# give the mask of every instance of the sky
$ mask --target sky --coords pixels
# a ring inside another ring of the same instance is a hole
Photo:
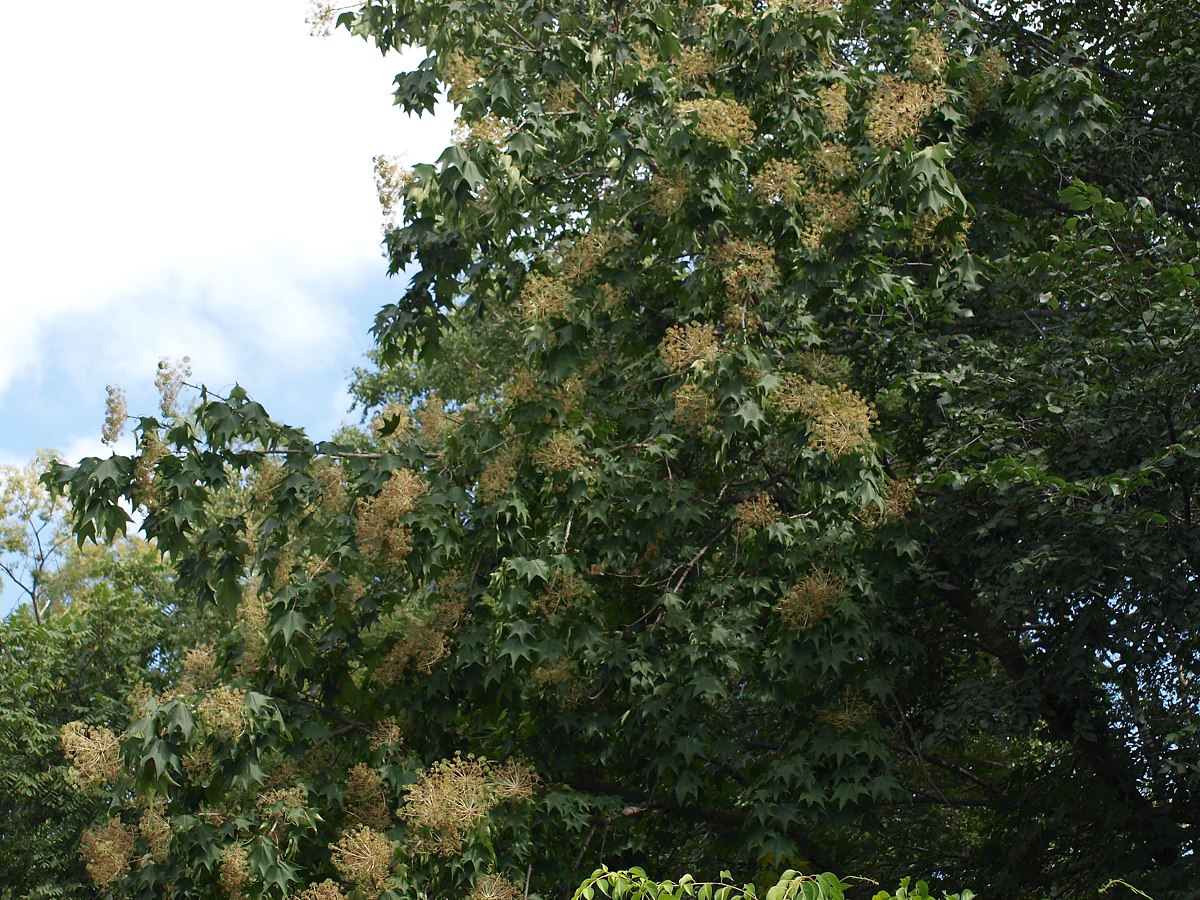
[[[9,17],[0,32],[0,438],[0,463],[23,464],[40,448],[55,448],[68,460],[111,452],[100,443],[107,384],[124,388],[132,415],[152,414],[157,403],[153,382],[158,359],[190,356],[193,379],[221,391],[238,382],[277,419],[304,428],[318,440],[357,416],[348,414],[347,377],[372,344],[368,331],[378,308],[400,294],[404,284],[387,278],[372,161],[377,154],[397,155],[409,163],[434,160],[449,139],[449,116],[410,119],[392,105],[391,81],[412,57],[387,55],[342,31],[324,39],[310,35],[305,0],[209,0],[203,4],[137,0],[113,5],[86,0],[58,0],[51,16]]]

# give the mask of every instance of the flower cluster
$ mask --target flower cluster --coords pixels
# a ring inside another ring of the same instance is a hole
[[[916,136],[924,119],[943,102],[945,95],[944,86],[939,82],[924,83],[904,80],[892,74],[882,78],[870,98],[865,124],[869,139],[874,146],[881,149],[901,147],[906,141]]]
[[[485,145],[499,147],[506,143],[515,130],[514,126],[492,115],[486,115],[470,123],[460,120],[452,135],[452,141],[457,145],[470,148],[475,148]]]
[[[210,734],[219,735],[231,741],[237,741],[245,732],[248,722],[248,711],[245,704],[245,697],[230,685],[220,685],[206,694],[197,705],[196,716],[204,725]]]
[[[545,474],[568,472],[578,468],[586,459],[582,440],[573,432],[563,429],[559,429],[552,432],[531,454],[531,461],[535,467]]]
[[[372,750],[378,750],[384,748],[401,746],[404,740],[402,728],[397,720],[392,717],[381,721],[376,725],[369,737],[369,745]]]
[[[399,519],[417,508],[419,498],[428,492],[428,485],[421,476],[407,469],[399,469],[393,473],[378,495],[357,504],[355,529],[360,549],[377,556],[386,566],[402,562],[412,548],[412,533],[408,527],[399,523]]]
[[[659,345],[658,354],[668,369],[679,374],[684,373],[696,363],[703,365],[710,364],[718,357],[720,350],[715,328],[709,323],[689,322],[684,325],[670,327]]]
[[[357,822],[377,830],[384,830],[391,825],[390,805],[382,776],[374,769],[361,762],[353,766],[348,774],[344,789],[346,806],[350,817]]]
[[[742,146],[754,136],[755,124],[746,107],[733,100],[709,99],[698,99],[678,102],[676,109],[679,113],[690,120],[696,133],[710,142],[731,147]]]
[[[267,652],[266,631],[268,620],[267,610],[261,599],[255,593],[247,592],[239,602],[237,612],[242,650],[239,669],[242,674],[252,673],[260,669],[265,661]]]
[[[847,99],[847,91],[845,82],[839,81],[823,87],[818,92],[817,99],[826,133],[833,134],[844,132],[847,128],[849,117],[849,105]]]
[[[551,663],[545,663],[536,667],[531,674],[531,680],[534,686],[544,692],[548,692],[553,703],[562,709],[571,709],[580,705],[587,699],[587,686],[580,673],[577,663],[569,657],[564,656]]]
[[[507,493],[515,481],[519,463],[519,449],[507,443],[490,457],[479,476],[477,490],[478,499],[484,503],[491,503]]]
[[[745,304],[755,297],[771,293],[778,287],[780,276],[772,248],[766,245],[742,239],[734,239],[725,242],[718,250],[717,257],[722,264],[722,275],[727,297],[734,304]]]
[[[249,878],[249,869],[248,854],[246,848],[240,844],[231,844],[223,848],[219,856],[218,869],[218,882],[226,897],[230,900],[236,900],[242,896],[242,891]]]
[[[187,651],[184,655],[181,666],[184,677],[188,685],[197,688],[204,688],[210,686],[218,679],[220,672],[214,647],[210,644],[202,644]]]
[[[139,831],[145,840],[152,860],[158,863],[163,863],[167,858],[173,838],[173,833],[170,823],[164,814],[165,803],[159,801],[146,810],[143,814],[138,825]]]
[[[374,900],[387,888],[392,876],[392,862],[395,848],[386,836],[366,825],[358,825],[344,832],[337,843],[331,845],[333,865],[344,879],[352,883],[364,896]]]
[[[133,500],[136,506],[147,507],[157,502],[158,494],[155,478],[157,465],[168,453],[156,429],[151,428],[142,431],[139,442],[139,453],[134,462],[133,479],[134,483]]]
[[[374,158],[374,178],[379,205],[385,221],[391,221],[414,178],[413,170],[400,164],[399,157],[380,155]]]
[[[120,387],[110,385],[105,388],[107,393],[104,424],[102,432],[102,439],[104,443],[110,445],[116,443],[123,433],[128,415],[128,409],[125,394]]]
[[[677,73],[683,82],[691,84],[700,83],[712,73],[715,67],[711,54],[704,50],[696,48],[684,49],[676,68]]]
[[[497,804],[506,800],[523,800],[532,796],[536,779],[528,767],[513,760],[499,767],[485,759],[457,754],[451,759],[443,759],[422,772],[415,783],[405,788],[406,798],[400,814],[412,829],[411,845],[414,852],[430,855],[448,856],[460,853],[471,831],[477,827]]]
[[[769,203],[780,203],[790,206],[796,206],[801,202],[808,185],[803,166],[794,160],[772,159],[763,164],[759,171],[753,178],[753,190],[760,199]]]
[[[178,397],[184,385],[185,379],[191,376],[190,358],[186,356],[172,364],[167,357],[161,358],[158,363],[155,379],[156,388],[159,392],[161,413],[165,419],[172,419],[178,416]]]
[[[858,729],[871,720],[875,713],[875,707],[863,697],[851,691],[845,691],[839,702],[821,711],[818,716],[820,721],[831,726],[839,733],[846,733]]]
[[[792,629],[799,631],[807,630],[829,615],[842,593],[845,584],[840,575],[821,569],[816,569],[795,584],[776,606],[776,610],[785,624]]]
[[[78,787],[86,789],[113,782],[121,771],[122,763],[119,737],[104,726],[91,726],[77,721],[63,725],[60,731],[60,739],[64,752],[73,765],[68,774],[68,780]]]
[[[88,874],[97,888],[103,889],[119,881],[128,870],[135,839],[135,833],[118,818],[114,817],[108,820],[105,825],[85,830],[80,837],[80,846]]]
[[[563,253],[559,273],[561,280],[570,287],[577,287],[584,283],[600,265],[608,254],[619,246],[620,242],[618,237],[597,227],[584,235]]]
[[[686,427],[701,428],[711,423],[716,414],[717,408],[715,401],[701,386],[690,382],[685,382],[676,391],[674,397],[674,413],[676,423]]]
[[[461,105],[468,95],[470,90],[482,80],[482,76],[478,63],[457,52],[453,52],[445,56],[441,63],[441,78],[448,85],[447,92],[448,99],[455,104]]]
[[[839,191],[827,190],[813,190],[804,196],[804,208],[807,221],[800,237],[802,245],[811,252],[818,251],[827,235],[848,231],[861,219],[861,209],[856,199]]]
[[[308,886],[296,896],[296,900],[345,900],[345,895],[338,883],[329,878],[320,883]]]
[[[938,36],[930,32],[922,32],[912,41],[909,65],[910,70],[918,81],[928,83],[943,79],[949,59],[946,47]]]
[[[809,444],[815,449],[823,451],[835,458],[864,450],[872,445],[871,429],[876,421],[874,410],[860,395],[842,384],[831,386],[789,372],[780,379],[780,388],[772,395],[771,403],[783,416],[802,414],[809,419]]]
[[[524,320],[531,325],[544,325],[555,319],[565,318],[572,304],[572,296],[566,283],[560,278],[543,275],[539,273],[530,273],[525,279],[518,303],[519,312]]]
[[[400,639],[396,641],[374,670],[372,678],[375,682],[384,686],[393,686],[401,683],[409,673],[429,674],[437,664],[449,655],[451,642],[445,630],[432,623],[417,622],[410,625]]]
[[[678,211],[687,195],[687,184],[680,178],[661,175],[656,175],[650,183],[651,194],[649,204],[650,211],[661,218],[669,218]]]
[[[568,612],[592,594],[591,586],[583,579],[572,572],[556,570],[541,593],[532,601],[529,608],[531,612],[551,617]]]
[[[765,492],[759,492],[753,496],[740,502],[734,507],[733,516],[737,526],[737,530],[743,534],[750,533],[779,521],[782,515],[781,511],[772,496]]]
[[[475,883],[469,895],[468,900],[519,900],[522,896],[522,890],[514,883],[498,873],[490,873],[479,878]]]
[[[304,21],[309,25],[311,36],[329,36],[332,32],[335,20],[336,11],[332,2],[328,0],[310,0],[308,13]]]

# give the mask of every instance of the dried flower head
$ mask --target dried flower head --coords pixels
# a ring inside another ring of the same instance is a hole
[[[680,209],[687,195],[687,184],[680,178],[661,175],[656,175],[650,183],[651,194],[649,208],[653,214],[662,218],[670,218]]]
[[[716,256],[722,267],[722,277],[725,285],[727,298],[733,303],[744,304],[753,299],[770,293],[778,287],[780,276],[772,248],[764,244],[742,239],[733,239],[725,242],[718,248]]]
[[[67,777],[77,788],[86,789],[114,782],[122,769],[119,737],[110,730],[102,726],[92,726],[76,721],[64,725],[60,730],[60,739],[65,755],[70,759],[72,766]]]
[[[378,723],[370,734],[369,745],[372,750],[377,750],[390,747],[399,747],[403,745],[404,741],[403,729],[395,718],[389,718]]]
[[[260,597],[248,591],[239,602],[237,612],[242,650],[242,654],[239,664],[239,671],[246,674],[258,671],[265,662],[267,653],[266,631],[268,623],[268,616],[266,608]]]
[[[135,839],[133,830],[113,816],[102,826],[87,829],[82,834],[80,840],[81,853],[86,862],[86,871],[97,888],[104,889],[121,880],[128,870]]]
[[[807,630],[829,615],[842,594],[844,582],[840,575],[821,569],[816,569],[795,584],[775,607],[786,626],[797,631]]]
[[[839,733],[845,733],[859,729],[873,718],[875,711],[875,706],[857,693],[847,690],[843,694],[839,701],[821,711],[818,716],[820,721],[831,726]]]
[[[861,205],[852,197],[839,191],[813,190],[804,197],[804,208],[806,223],[800,237],[801,243],[806,249],[812,252],[819,250],[826,238],[831,235],[843,233],[856,225],[861,217]]]
[[[779,521],[782,515],[781,511],[772,496],[765,492],[759,492],[753,496],[738,503],[734,508],[733,515],[739,532],[746,534],[765,527]]]
[[[387,688],[402,683],[409,674],[429,674],[438,663],[449,656],[452,641],[443,629],[433,624],[417,622],[410,625],[402,636],[392,646],[372,673],[372,681]]]
[[[529,605],[530,612],[550,617],[554,617],[569,612],[592,595],[592,589],[588,582],[573,572],[556,570],[542,590]]]
[[[980,55],[972,78],[969,84],[969,90],[972,101],[979,108],[987,104],[993,91],[1004,84],[1011,75],[1011,66],[1000,50],[995,47],[988,47]]]
[[[555,319],[565,319],[572,305],[572,297],[566,282],[559,278],[531,272],[526,278],[521,290],[518,306],[521,317],[530,325],[544,325]]]
[[[492,873],[483,876],[476,881],[470,893],[468,900],[519,900],[522,896],[522,890],[517,885],[500,874]]]
[[[237,741],[245,732],[248,722],[248,712],[245,702],[245,696],[229,685],[220,685],[208,692],[204,698],[197,704],[196,715],[210,734],[218,735],[230,741]]]
[[[582,465],[586,459],[583,442],[580,437],[573,432],[565,429],[556,429],[531,453],[530,459],[534,466],[545,474],[562,473],[573,471]]]
[[[809,419],[809,445],[815,449],[821,450],[835,458],[865,450],[872,445],[871,429],[877,421],[874,410],[859,394],[841,384],[832,387],[789,372],[780,379],[780,387],[771,397],[771,405],[784,416],[802,414]]]
[[[111,445],[117,442],[123,433],[128,416],[128,409],[125,394],[119,386],[108,385],[106,389],[107,395],[105,411],[105,419],[102,434],[102,439],[105,444]]]
[[[245,847],[239,844],[232,844],[223,848],[219,856],[218,867],[218,882],[225,896],[231,900],[236,900],[242,896],[242,890],[249,877],[249,870],[248,855]]]
[[[731,147],[742,146],[755,135],[755,124],[746,108],[734,100],[708,99],[680,101],[676,107],[678,113],[688,120],[696,133],[711,142]]]
[[[702,428],[710,424],[716,415],[717,405],[711,396],[701,386],[691,382],[685,382],[676,391],[674,397],[674,414],[676,423],[685,427]]]
[[[147,843],[148,851],[153,861],[162,864],[167,858],[173,838],[173,832],[169,821],[165,815],[165,802],[160,800],[153,805],[144,812],[139,822],[138,829]]]
[[[419,498],[428,493],[428,485],[420,475],[407,469],[399,469],[392,473],[378,495],[356,503],[356,535],[360,549],[365,553],[377,556],[384,565],[394,565],[404,560],[412,547],[412,531],[398,521],[401,517],[417,509]]]
[[[682,374],[698,362],[703,367],[717,360],[720,350],[715,328],[710,323],[690,322],[684,325],[670,327],[659,345],[658,352],[663,362],[671,371]]]
[[[508,493],[516,479],[520,456],[519,448],[511,444],[506,444],[493,454],[488,460],[479,476],[477,494],[480,501],[484,503],[491,503]]]
[[[215,770],[215,760],[212,747],[207,742],[191,746],[183,757],[182,763],[184,772],[195,782],[202,783],[208,780]]]
[[[220,673],[215,650],[211,644],[202,644],[187,651],[184,655],[181,666],[184,676],[190,685],[199,688],[208,687],[216,681]]]
[[[911,46],[909,68],[917,80],[926,83],[933,82],[944,78],[949,59],[946,47],[938,36],[930,32],[922,32],[913,39]]]
[[[572,709],[587,701],[587,684],[580,671],[578,664],[572,658],[564,656],[551,663],[545,663],[536,667],[531,674],[532,684],[546,694],[549,700],[561,709]]]
[[[559,277],[568,287],[577,287],[585,283],[603,262],[606,256],[619,246],[621,242],[619,237],[602,229],[596,228],[586,233],[564,252],[559,270]]]
[[[352,767],[347,777],[344,790],[347,812],[352,820],[377,830],[386,829],[391,824],[390,805],[383,779],[379,772],[361,762]]]
[[[763,324],[762,319],[748,302],[732,303],[724,315],[724,323],[731,332],[740,332],[744,337],[758,333],[761,329]]]
[[[380,155],[374,158],[374,178],[379,205],[385,221],[393,221],[401,203],[414,181],[414,174],[411,169],[401,164],[399,157]]]
[[[178,398],[186,379],[191,377],[190,358],[186,356],[172,364],[165,356],[158,361],[155,383],[160,399],[160,411],[165,419],[172,419],[178,416]]]
[[[703,49],[689,48],[684,50],[677,65],[676,70],[682,81],[689,84],[696,84],[702,82],[714,71],[715,65],[712,55]]]
[[[866,130],[872,144],[879,149],[897,148],[916,136],[924,119],[943,103],[945,96],[944,86],[939,82],[924,83],[904,80],[895,75],[885,75],[873,92],[869,101],[866,119]]]
[[[451,52],[440,60],[441,79],[448,84],[447,94],[449,101],[460,106],[468,95],[471,89],[482,81],[482,75],[478,63],[457,52]]]
[[[839,81],[823,87],[818,91],[817,101],[821,111],[821,115],[825,130],[829,134],[837,134],[845,131],[847,127],[849,118],[849,105],[847,99],[847,90],[845,82]]]
[[[753,190],[758,197],[765,202],[794,206],[800,203],[808,186],[808,182],[801,164],[793,160],[773,159],[765,162],[753,179]]]
[[[378,897],[388,886],[391,880],[394,846],[386,836],[365,825],[358,825],[344,832],[337,843],[331,845],[333,865],[344,879],[350,882],[370,900]]]
[[[333,3],[328,0],[309,0],[309,10],[304,22],[309,25],[311,36],[322,37],[329,36],[332,32],[335,23],[336,13]]]
[[[842,143],[824,143],[812,156],[811,163],[814,169],[814,178],[817,184],[827,188],[845,181],[857,174],[857,168],[850,148]]]
[[[297,895],[296,900],[345,900],[345,896],[339,884],[331,879],[327,879],[321,883],[310,885]]]
[[[516,130],[514,126],[493,115],[486,115],[470,123],[461,118],[452,135],[453,144],[469,148],[477,148],[487,145],[499,147],[505,144]]]
[[[136,506],[147,507],[156,503],[158,499],[158,493],[155,481],[155,475],[158,463],[169,454],[156,429],[147,429],[141,433],[138,443],[139,453],[134,462],[134,485],[133,500]]]
[[[412,418],[408,407],[394,402],[386,405],[372,419],[370,425],[374,440],[384,449],[389,449],[393,447],[402,439],[411,433],[413,426]],[[383,436],[386,431],[388,436]]]
[[[910,514],[916,503],[917,486],[913,481],[905,479],[901,480],[888,478],[884,486],[884,501],[883,514],[884,518],[890,521],[899,521],[904,519]]]
[[[457,754],[451,759],[443,759],[422,772],[415,783],[404,788],[406,796],[400,814],[411,828],[411,846],[413,851],[425,855],[450,856],[461,851],[470,832],[483,821],[498,802],[508,798],[502,794],[495,779],[496,769],[487,759]],[[510,774],[505,783],[513,783]]]

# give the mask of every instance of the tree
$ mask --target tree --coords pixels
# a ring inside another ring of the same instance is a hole
[[[109,804],[106,794],[119,764],[117,736],[136,715],[137,693],[164,690],[175,680],[185,653],[208,632],[202,609],[176,610],[169,571],[145,542],[130,541],[115,549],[96,549],[74,556],[57,575],[57,585],[71,587],[54,595],[54,614],[42,622],[35,619],[33,603],[21,605],[0,623],[0,756],[4,761],[0,785],[0,898],[88,896],[88,878],[80,851],[80,837]],[[86,766],[74,772],[63,752],[64,744]]]
[[[53,499],[39,481],[53,454],[43,453],[26,467],[0,466],[0,569],[14,587],[23,594],[29,603],[35,621],[39,624],[51,604],[46,594],[46,582],[69,555],[72,536],[66,524],[65,502]]]
[[[1195,145],[1184,103],[1166,97],[1161,72],[1196,75],[1190,48],[1164,41],[1189,8],[1122,10],[1146,28],[1127,39],[1089,12],[1076,39],[1054,5],[783,4],[391,2],[344,13],[339,22],[385,49],[417,43],[429,56],[395,83],[406,112],[431,111],[444,84],[464,127],[436,164],[376,169],[395,220],[386,241],[393,273],[412,272],[405,294],[376,319],[379,370],[360,378],[360,398],[385,406],[369,440],[320,443],[277,423],[239,387],[223,398],[202,389],[192,413],[176,421],[138,420],[138,455],[56,467],[48,481],[71,500],[79,539],[120,534],[129,501],[145,509],[144,530],[175,563],[183,591],[239,615],[208,676],[151,702],[126,734],[118,805],[91,839],[111,863],[97,882],[124,893],[330,896],[544,895],[577,883],[593,858],[675,872],[726,867],[741,880],[789,868],[868,872],[883,879],[904,868],[1026,893],[1094,888],[1118,875],[1176,892],[1190,884],[1197,810],[1194,469],[1196,454],[1196,190],[1181,149]],[[153,807],[173,825],[170,850],[156,858],[132,829]],[[241,505],[211,501],[244,481],[254,485]]]

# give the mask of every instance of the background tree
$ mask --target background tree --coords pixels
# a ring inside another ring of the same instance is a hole
[[[67,525],[65,502],[54,499],[39,482],[53,454],[44,453],[26,467],[0,466],[0,569],[14,590],[5,606],[12,606],[19,602],[28,602],[35,622],[40,623],[52,600],[46,596],[46,582],[67,557],[73,538]]]
[[[1093,888],[1117,874],[1179,892],[1190,884],[1196,819],[1195,583],[1191,488],[1195,442],[1195,186],[1169,165],[1190,138],[1176,108],[1119,79],[1143,63],[1117,55],[1159,46],[1167,24],[1132,46],[1105,30],[1069,38],[1057,7],[886,4],[416,3],[372,1],[339,21],[385,49],[417,43],[429,57],[397,80],[397,102],[410,113],[432,110],[444,84],[464,127],[437,162],[403,173],[380,165],[383,195],[399,216],[386,238],[393,272],[414,271],[405,293],[376,319],[379,370],[359,379],[363,401],[391,400],[369,441],[317,443],[275,422],[239,388],[223,399],[202,391],[192,414],[172,422],[140,419],[137,455],[56,468],[49,481],[73,500],[76,534],[103,539],[125,528],[124,499],[145,508],[144,529],[175,562],[182,590],[239,615],[206,675],[151,701],[126,734],[114,808],[88,839],[98,883],[124,893],[303,895],[548,894],[577,883],[589,856],[671,872],[725,867],[742,879],[794,866],[888,874],[902,867],[1027,893]],[[134,829],[149,814],[171,819],[173,841],[160,855]],[[247,479],[255,485],[240,502],[212,502]],[[1139,148],[1134,162],[1114,162],[1113,141]]]

